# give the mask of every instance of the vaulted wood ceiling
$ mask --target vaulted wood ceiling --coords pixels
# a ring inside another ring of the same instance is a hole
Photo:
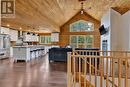
[[[79,13],[80,7],[81,9],[80,2],[77,0],[15,0],[16,2],[16,17],[14,18],[6,19],[2,19],[2,25],[5,26],[9,23],[12,28],[20,29],[18,28],[21,27],[25,30],[29,30],[30,29],[35,28],[36,32],[39,28],[40,29],[44,32],[47,31],[59,31],[60,26],[67,22],[70,18],[72,18],[78,11]],[[111,7],[116,10],[122,14],[124,13],[130,9],[130,0],[86,0],[84,4],[84,8],[86,12],[94,18],[100,21],[101,18],[104,13]],[[91,6],[91,10],[90,8]]]

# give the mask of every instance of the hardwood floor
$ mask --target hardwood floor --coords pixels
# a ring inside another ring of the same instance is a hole
[[[0,60],[0,87],[67,87],[67,83],[66,79],[67,79],[66,73],[67,67],[66,68],[66,63],[60,62],[55,62],[49,63],[48,60],[48,55],[46,55],[46,56],[40,59],[26,63],[25,62],[13,63],[11,59],[10,61],[8,60]]]

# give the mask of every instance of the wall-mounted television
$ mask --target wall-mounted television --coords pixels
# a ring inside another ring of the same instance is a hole
[[[105,25],[101,25],[101,27],[99,29],[100,35],[106,34],[107,33],[107,29],[103,26]]]

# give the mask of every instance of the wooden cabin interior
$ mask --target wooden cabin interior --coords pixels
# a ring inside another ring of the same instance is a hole
[[[130,87],[130,30],[130,0],[1,0],[1,5],[0,32],[0,87]]]

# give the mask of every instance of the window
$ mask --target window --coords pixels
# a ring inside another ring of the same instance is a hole
[[[70,25],[70,32],[84,32],[93,31],[94,29],[94,24],[93,23],[82,20],[80,20],[71,24]]]
[[[51,36],[40,36],[40,43],[43,44],[50,44],[51,42]]]
[[[72,47],[79,48],[92,48],[93,46],[94,39],[93,35],[71,35],[70,38],[70,44]]]

